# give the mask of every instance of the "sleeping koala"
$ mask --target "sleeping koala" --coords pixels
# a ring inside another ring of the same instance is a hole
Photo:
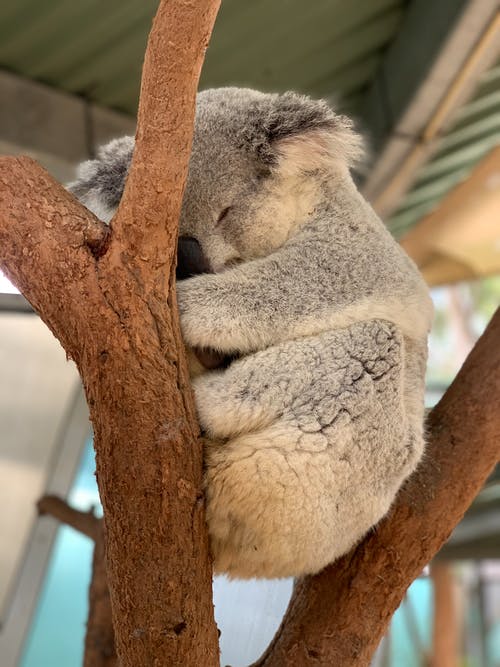
[[[180,223],[181,249],[186,240],[198,250],[194,277],[178,282],[177,289],[183,336],[189,348],[214,350],[223,357],[236,358],[226,367],[205,371],[192,380],[199,420],[208,440],[205,457],[207,513],[215,570],[236,577],[288,577],[315,573],[346,552],[385,515],[403,481],[414,470],[423,452],[423,404],[427,338],[433,312],[426,287],[412,261],[406,256],[356,188],[349,169],[360,153],[361,143],[348,120],[335,114],[325,103],[295,94],[266,94],[246,89],[229,88],[204,91],[198,95],[194,140]],[[114,141],[100,151],[98,159],[82,165],[72,191],[101,218],[109,222],[121,196],[133,149],[132,137]]]

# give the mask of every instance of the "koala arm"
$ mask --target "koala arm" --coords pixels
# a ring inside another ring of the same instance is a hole
[[[220,274],[205,274],[178,283],[177,292],[183,337],[189,346],[203,348],[212,348],[224,354],[244,353],[266,348],[271,344],[285,338],[278,332],[274,332],[278,319],[282,327],[289,320],[288,305],[280,297],[276,282],[280,277],[280,271],[273,271],[272,263],[260,259],[258,262],[246,264],[243,270],[237,267]],[[271,271],[265,271],[265,280],[253,264],[262,264]]]
[[[343,235],[343,244],[332,242],[330,230],[328,240],[318,233],[285,245],[272,255],[242,264],[218,274],[196,276],[178,284],[178,298],[183,335],[188,345],[196,347],[210,347],[226,354],[253,352],[279,342],[347,326],[355,322],[378,318],[393,322],[410,338],[426,337],[431,315],[431,307],[426,288],[415,267],[390,237],[386,239],[379,231],[362,240]]]
[[[263,362],[259,355],[266,355],[266,351],[236,361],[225,371],[215,371],[203,373],[192,380],[199,422],[204,432],[211,438],[228,438],[252,431],[257,431],[271,424],[279,415],[283,407],[286,397],[279,385],[268,383],[261,379],[257,366]],[[268,356],[264,361],[268,361]]]

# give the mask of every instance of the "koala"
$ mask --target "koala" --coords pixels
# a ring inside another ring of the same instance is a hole
[[[432,308],[427,288],[417,269],[358,191],[350,170],[361,155],[362,143],[349,120],[337,114],[325,103],[295,93],[273,94],[235,88],[206,90],[198,95],[192,152],[180,221],[178,300],[183,338],[190,349],[215,351],[217,363],[200,364],[192,382],[199,421],[206,438],[205,461],[206,511],[215,571],[239,578],[300,577],[317,572],[352,548],[387,513],[401,485],[416,467],[424,451],[423,415],[424,377]],[[102,147],[96,160],[84,163],[70,189],[100,218],[109,223],[121,197],[134,146],[133,138],[125,137]]]

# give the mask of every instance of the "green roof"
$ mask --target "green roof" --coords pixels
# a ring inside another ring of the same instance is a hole
[[[359,0],[352,4],[339,0],[315,0],[311,3],[295,0],[223,0],[202,75],[201,86],[206,87],[236,84],[271,90],[297,89],[314,95],[347,97],[354,102],[373,77],[385,48],[395,35],[404,12],[405,0]],[[142,62],[147,36],[158,2],[147,0],[4,0],[0,4],[0,67],[121,111],[135,115]]]
[[[500,144],[500,60],[495,65],[484,73],[478,83],[476,91],[471,100],[462,106],[455,114],[453,123],[439,140],[437,149],[430,160],[419,169],[415,181],[396,212],[391,216],[387,223],[392,232],[397,236],[401,236],[412,227],[425,215],[431,212],[451,189],[467,178],[477,163],[491,150]]]
[[[376,114],[366,114],[370,92],[381,80],[381,110],[384,139],[393,131],[409,97],[419,82],[411,77],[425,77],[427,54],[436,52],[445,43],[450,26],[472,8],[476,11],[474,0],[441,0],[432,13],[435,25],[428,22],[433,0],[312,0],[223,0],[202,73],[201,88],[228,85],[245,85],[265,90],[279,91],[292,89],[336,101],[341,109],[361,118],[368,135],[374,134],[377,154],[381,149]],[[136,111],[142,63],[147,37],[158,0],[3,0],[0,4],[0,68],[43,83],[89,101],[133,116]],[[399,206],[388,221],[395,235],[402,235],[433,208],[451,188],[467,176],[475,165],[500,139],[500,67],[498,63],[483,76],[473,100],[463,106],[430,161],[421,167],[410,191],[395,204]],[[402,47],[384,69],[383,60],[394,46]],[[429,38],[419,50],[423,32],[428,33]],[[396,71],[403,59],[405,65]]]

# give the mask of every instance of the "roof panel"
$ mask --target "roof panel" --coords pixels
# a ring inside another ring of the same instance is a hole
[[[321,97],[330,97],[337,99],[343,100],[349,96],[353,96],[365,87],[367,81],[373,76],[379,65],[381,60],[381,54],[370,54],[359,60],[350,64],[342,70],[335,73],[334,79],[335,84],[332,89],[332,81],[331,77],[326,77],[318,81],[314,81],[314,89],[316,94]],[[349,113],[351,109],[346,104],[345,111]]]
[[[500,143],[500,65],[498,61],[483,74],[470,101],[455,111],[454,120],[439,141],[438,146],[431,159],[421,167],[412,187],[388,222],[389,228],[398,236],[402,235],[434,209],[451,189],[468,177],[475,165]]]
[[[339,84],[336,75],[350,65],[358,63],[362,60],[371,60],[382,49],[397,29],[402,17],[402,12],[400,8],[396,8],[373,19],[357,28],[355,32],[348,32],[311,51],[306,58],[296,62],[289,70],[288,79],[291,87],[307,88],[309,86],[315,87],[315,82],[329,80],[330,95],[333,91],[338,95],[344,92],[344,87]],[[366,77],[362,83],[366,84],[368,79]]]
[[[236,84],[275,90],[294,88],[315,95],[337,99],[345,111],[355,110],[364,102],[360,92],[366,89],[378,69],[387,46],[393,41],[410,3],[406,0],[358,0],[355,4],[338,0],[316,0],[312,4],[298,0],[226,0],[222,4],[202,74],[201,87]],[[140,73],[147,35],[157,4],[157,0],[53,0],[4,0],[0,4],[0,66],[109,107],[135,114],[140,83]],[[481,79],[474,99],[460,109],[430,163],[422,168],[411,191],[393,216],[392,225],[399,230],[416,223],[420,216],[435,205],[446,185],[464,177],[483,154],[500,139],[500,63],[496,63]]]
[[[341,0],[318,0],[307,4],[299,0],[226,0],[222,5],[203,71],[201,86],[243,84],[265,89],[298,88],[315,95],[353,91],[367,85],[373,73],[373,61],[392,39],[399,23],[406,0],[359,0],[355,3],[346,3]],[[0,5],[0,65],[7,69],[133,114],[136,109],[142,61],[147,35],[157,2],[153,0],[109,0],[105,3],[98,0],[4,0]],[[357,75],[355,85],[345,75],[351,66]],[[368,63],[362,66],[358,62],[362,57]]]
[[[344,65],[349,56],[349,45],[355,49],[363,39],[363,35],[358,35],[358,31],[377,18],[384,22],[384,14],[390,9],[400,10],[401,2],[390,0],[363,1],[350,5],[321,0],[305,8],[302,2],[287,2],[288,12],[284,21],[282,15],[271,30],[262,28],[262,14],[260,26],[255,26],[254,35],[258,35],[258,39],[249,40],[248,35],[254,29],[246,23],[235,22],[219,36],[217,23],[212,44],[207,55],[206,68],[209,85],[222,85],[236,77],[261,77],[265,69],[266,81],[280,88],[288,85],[282,79],[296,81],[298,76],[303,79],[303,72],[309,72],[309,78],[318,78],[317,67],[325,65],[339,57],[339,48],[343,50]],[[278,14],[284,3],[276,2],[271,5]],[[273,24],[273,18],[266,9],[265,20]],[[393,28],[389,37],[395,32]]]

